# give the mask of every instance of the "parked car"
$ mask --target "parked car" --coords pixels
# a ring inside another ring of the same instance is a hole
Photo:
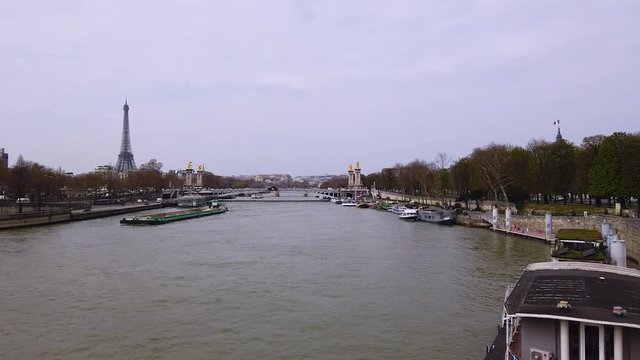
[[[17,204],[23,203],[21,204],[26,204],[30,203],[30,199],[26,197],[22,197],[24,198],[18,198],[16,201]]]

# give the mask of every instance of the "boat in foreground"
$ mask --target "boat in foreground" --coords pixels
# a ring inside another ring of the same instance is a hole
[[[640,349],[640,271],[619,266],[581,262],[548,262],[529,264],[514,287],[507,288],[499,333],[493,344],[487,348],[485,360],[522,359],[551,360],[594,359],[634,360],[639,358]]]
[[[136,215],[124,218],[120,220],[120,224],[135,225],[157,225],[200,217],[221,214],[229,210],[224,206],[217,206],[219,207],[205,208],[196,208],[182,211],[144,215]]]

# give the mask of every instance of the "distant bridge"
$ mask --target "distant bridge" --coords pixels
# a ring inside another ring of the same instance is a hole
[[[246,188],[232,189],[228,188],[214,189],[206,189],[180,190],[176,189],[170,190],[166,190],[163,192],[163,202],[172,202],[164,200],[175,199],[180,196],[191,195],[201,195],[213,199],[219,199],[250,196],[256,194],[267,194],[272,192],[262,186],[261,188]],[[277,188],[278,193],[299,193],[326,199],[331,198],[335,198],[348,197],[355,198],[359,196],[365,196],[369,194],[369,190],[365,188],[353,189],[340,188],[336,189],[331,188],[327,189],[313,188]]]

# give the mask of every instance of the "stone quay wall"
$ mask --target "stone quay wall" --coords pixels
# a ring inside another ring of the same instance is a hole
[[[640,262],[640,219],[636,218],[626,218],[614,216],[598,215],[590,215],[586,216],[552,216],[554,233],[561,229],[573,228],[586,229],[601,231],[601,226],[604,220],[610,223],[613,232],[619,234],[620,238],[626,242],[627,253],[627,257],[631,259],[636,263]],[[545,228],[545,220],[544,216],[521,215],[512,215],[512,224],[531,231],[544,232]],[[504,213],[499,216],[499,223],[504,225],[505,221]]]
[[[129,213],[148,210],[161,208],[162,204],[155,204],[143,205],[120,206],[103,209],[91,210],[90,209],[71,211],[72,210],[61,210],[45,211],[6,215],[0,216],[0,230],[14,228],[35,226],[72,221],[86,220]]]
[[[603,220],[609,222],[614,233],[619,234],[620,238],[626,242],[627,253],[627,257],[636,263],[640,263],[640,219],[636,217],[624,218],[619,216],[601,215],[589,215],[585,216],[553,216],[553,229],[556,234],[559,229],[572,228],[578,228],[591,229],[600,231]],[[372,189],[372,194],[383,199],[389,199],[393,201],[414,202],[426,205],[433,205],[442,204],[443,199],[420,196],[414,196]],[[512,217],[512,224],[518,226],[522,229],[527,229],[532,232],[545,232],[545,216],[525,215],[518,215],[514,214]],[[481,210],[490,211],[495,202],[486,201],[478,203]],[[504,227],[505,221],[504,214],[499,214],[499,224]],[[445,199],[448,205],[448,201],[455,202],[455,199]],[[485,215],[487,219],[490,219],[491,213]]]
[[[8,216],[0,219],[0,230],[22,227],[26,227],[50,224],[71,221],[71,213],[68,211],[56,212],[41,213],[18,215]]]
[[[410,195],[400,193],[384,191],[375,189],[371,189],[371,192],[374,197],[379,197],[382,199],[388,199],[392,201],[407,202],[414,202],[420,204],[431,206],[454,204],[456,202],[455,197],[447,197],[443,199],[442,197],[434,197]],[[490,211],[496,203],[495,201],[478,201],[477,203],[479,208],[484,211]],[[470,201],[469,204],[470,208],[474,208],[476,204],[476,201]],[[464,207],[467,203],[461,202]],[[512,208],[516,207],[512,204],[511,204]],[[500,204],[504,206],[504,202]]]

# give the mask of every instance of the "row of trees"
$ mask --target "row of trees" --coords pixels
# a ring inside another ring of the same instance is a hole
[[[640,193],[640,134],[631,134],[620,132],[608,136],[598,135],[584,138],[581,144],[577,146],[561,139],[554,142],[534,140],[524,147],[493,143],[481,148],[477,148],[469,155],[454,162],[446,154],[440,153],[433,162],[415,160],[407,164],[399,164],[362,177],[363,183],[368,186],[375,184],[377,188],[436,198],[454,196],[463,201],[471,199],[489,199],[506,203],[510,202],[521,203],[528,200],[547,203],[559,199],[564,202],[598,202],[603,198],[613,198],[624,205],[628,204],[631,197],[638,197]],[[113,171],[93,172],[77,175],[68,175],[61,169],[55,170],[19,157],[13,169],[0,166],[0,194],[15,198],[27,196],[35,200],[81,195],[116,194],[139,192],[157,192],[167,188],[181,188],[184,180],[174,173],[162,173],[162,164],[154,159],[140,166],[140,170],[128,174],[124,180]],[[205,171],[203,182],[204,187],[222,188],[266,187],[262,183],[230,177],[219,176]],[[337,177],[322,186],[337,188],[346,186],[347,177]],[[305,183],[291,183],[284,186],[305,187]]]
[[[601,198],[612,198],[623,205],[628,204],[631,197],[638,197],[640,193],[640,134],[619,132],[608,136],[598,135],[584,138],[581,144],[577,146],[562,139],[552,142],[533,140],[525,147],[493,143],[484,147],[474,149],[472,153],[449,166],[450,159],[444,154],[439,154],[436,160],[429,163],[419,160],[389,168],[367,176],[367,185],[375,184],[377,188],[434,197],[455,195],[463,200],[487,198],[499,201],[521,203],[528,200],[547,203],[559,199],[564,202],[599,203]]]
[[[34,201],[41,202],[51,199],[59,199],[71,197],[100,196],[107,194],[114,196],[126,194],[156,193],[169,188],[181,188],[184,184],[184,179],[174,172],[162,173],[163,164],[154,159],[141,165],[138,171],[128,173],[124,179],[117,172],[108,170],[90,172],[77,175],[66,174],[62,169],[52,169],[35,162],[28,161],[19,156],[15,166],[11,168],[0,167],[0,194],[10,198],[28,197]],[[203,186],[209,188],[233,188],[266,187],[264,183],[232,177],[219,176],[206,171],[203,175]],[[303,187],[308,184],[292,182],[278,185]]]

